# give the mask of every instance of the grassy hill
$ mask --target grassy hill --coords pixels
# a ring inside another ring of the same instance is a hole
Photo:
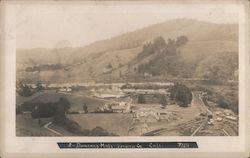
[[[89,81],[98,78],[118,78],[122,75],[129,75],[131,71],[129,66],[136,67],[155,58],[154,56],[147,56],[147,58],[141,58],[135,59],[142,51],[143,45],[159,36],[163,37],[166,41],[171,38],[174,39],[179,36],[187,36],[189,41],[181,50],[181,55],[177,58],[167,59],[169,64],[178,63],[178,64],[193,70],[192,75],[196,74],[194,69],[199,66],[201,61],[209,57],[212,58],[214,53],[215,54],[228,51],[238,53],[238,26],[234,24],[218,24],[188,19],[178,19],[156,24],[124,34],[119,36],[104,40],[95,42],[84,47],[74,48],[66,48],[44,49],[40,48],[28,50],[17,50],[17,57],[18,79],[30,79],[30,81],[36,81],[38,80],[54,82],[61,82],[70,81],[78,82]],[[56,64],[58,63],[63,64],[62,69],[41,71],[27,72],[24,70],[28,67],[47,64]],[[154,71],[161,70],[166,60],[162,60],[162,64],[157,65]],[[166,70],[162,75],[168,75]],[[173,76],[178,76],[178,74]]]

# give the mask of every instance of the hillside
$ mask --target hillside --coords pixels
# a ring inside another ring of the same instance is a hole
[[[157,65],[150,71],[157,71],[162,75],[168,75],[168,71],[160,71],[158,70],[164,70],[166,66],[165,61],[168,61],[170,65],[176,63],[182,67],[188,69],[186,77],[190,77],[199,76],[203,70],[196,72],[196,68],[203,69],[204,66],[200,66],[200,63],[208,57],[213,62],[213,54],[217,54],[223,52],[233,52],[238,53],[238,26],[234,24],[217,24],[187,19],[178,19],[156,24],[108,39],[95,42],[87,46],[79,48],[66,48],[44,49],[40,48],[28,50],[17,50],[17,61],[18,77],[27,79],[28,78],[32,81],[43,80],[41,81],[60,82],[65,82],[69,81],[80,82],[93,80],[95,78],[119,78],[124,75],[131,75],[131,68],[136,67],[146,62],[155,60],[156,64],[160,60],[156,59],[155,55],[144,58],[137,58],[143,49],[144,44],[154,40],[157,37],[161,36],[167,41],[170,39],[175,39],[179,36],[186,36],[188,40],[187,44],[180,49],[181,53],[178,58],[174,57],[166,59],[161,59],[162,63]],[[63,65],[61,69],[53,70],[45,70],[30,72],[24,71],[29,67],[33,67],[38,65],[51,64],[57,64],[59,63]],[[170,76],[179,77],[181,72],[177,72],[177,74],[171,74]]]

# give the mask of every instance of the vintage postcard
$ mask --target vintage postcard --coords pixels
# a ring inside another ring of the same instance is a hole
[[[85,1],[2,1],[1,6],[1,116],[1,157],[46,156],[66,156],[73,155],[83,157],[118,156],[131,157],[180,157],[184,156],[213,157],[249,157],[249,32],[249,1],[240,1]]]

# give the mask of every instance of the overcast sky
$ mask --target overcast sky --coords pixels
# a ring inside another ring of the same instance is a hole
[[[116,3],[112,4],[108,4],[104,2],[100,3],[93,3],[73,4],[69,5],[61,4],[62,5],[56,4],[49,5],[43,4],[24,5],[16,7],[17,48],[51,48],[63,46],[70,46],[74,47],[83,46],[102,39],[106,39],[117,35],[147,26],[153,24],[177,18],[186,18],[218,23],[238,23],[238,13],[239,7],[235,5],[218,4],[202,5],[183,5],[171,4],[173,5],[165,4],[145,4],[135,3],[131,4],[125,3],[122,6]]]

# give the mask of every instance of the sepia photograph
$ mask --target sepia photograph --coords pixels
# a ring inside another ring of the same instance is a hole
[[[180,14],[160,12],[149,13],[139,12],[122,12],[114,13],[106,10],[102,14],[90,10],[89,6],[82,6],[83,11],[77,13],[67,8],[63,13],[57,9],[57,13],[39,12],[34,15],[34,10],[28,8],[27,10],[18,14],[16,36],[17,40],[16,61],[16,136],[23,136],[238,136],[238,68],[238,30],[239,30],[237,13],[227,13],[221,14],[221,10],[215,10],[211,15],[210,11],[197,15],[184,13]],[[97,9],[103,7],[96,5]]]
[[[190,1],[186,2],[154,1],[147,1],[23,1],[3,2],[1,6],[1,53],[1,119],[1,149],[6,154],[17,154],[16,157],[45,154],[49,157],[67,154],[83,154],[88,157],[128,154],[134,152],[134,156],[163,157],[167,155],[175,157],[195,155],[200,158],[206,156],[219,157],[226,153],[231,157],[249,157],[249,115],[249,94],[249,3],[243,0],[237,1]]]

